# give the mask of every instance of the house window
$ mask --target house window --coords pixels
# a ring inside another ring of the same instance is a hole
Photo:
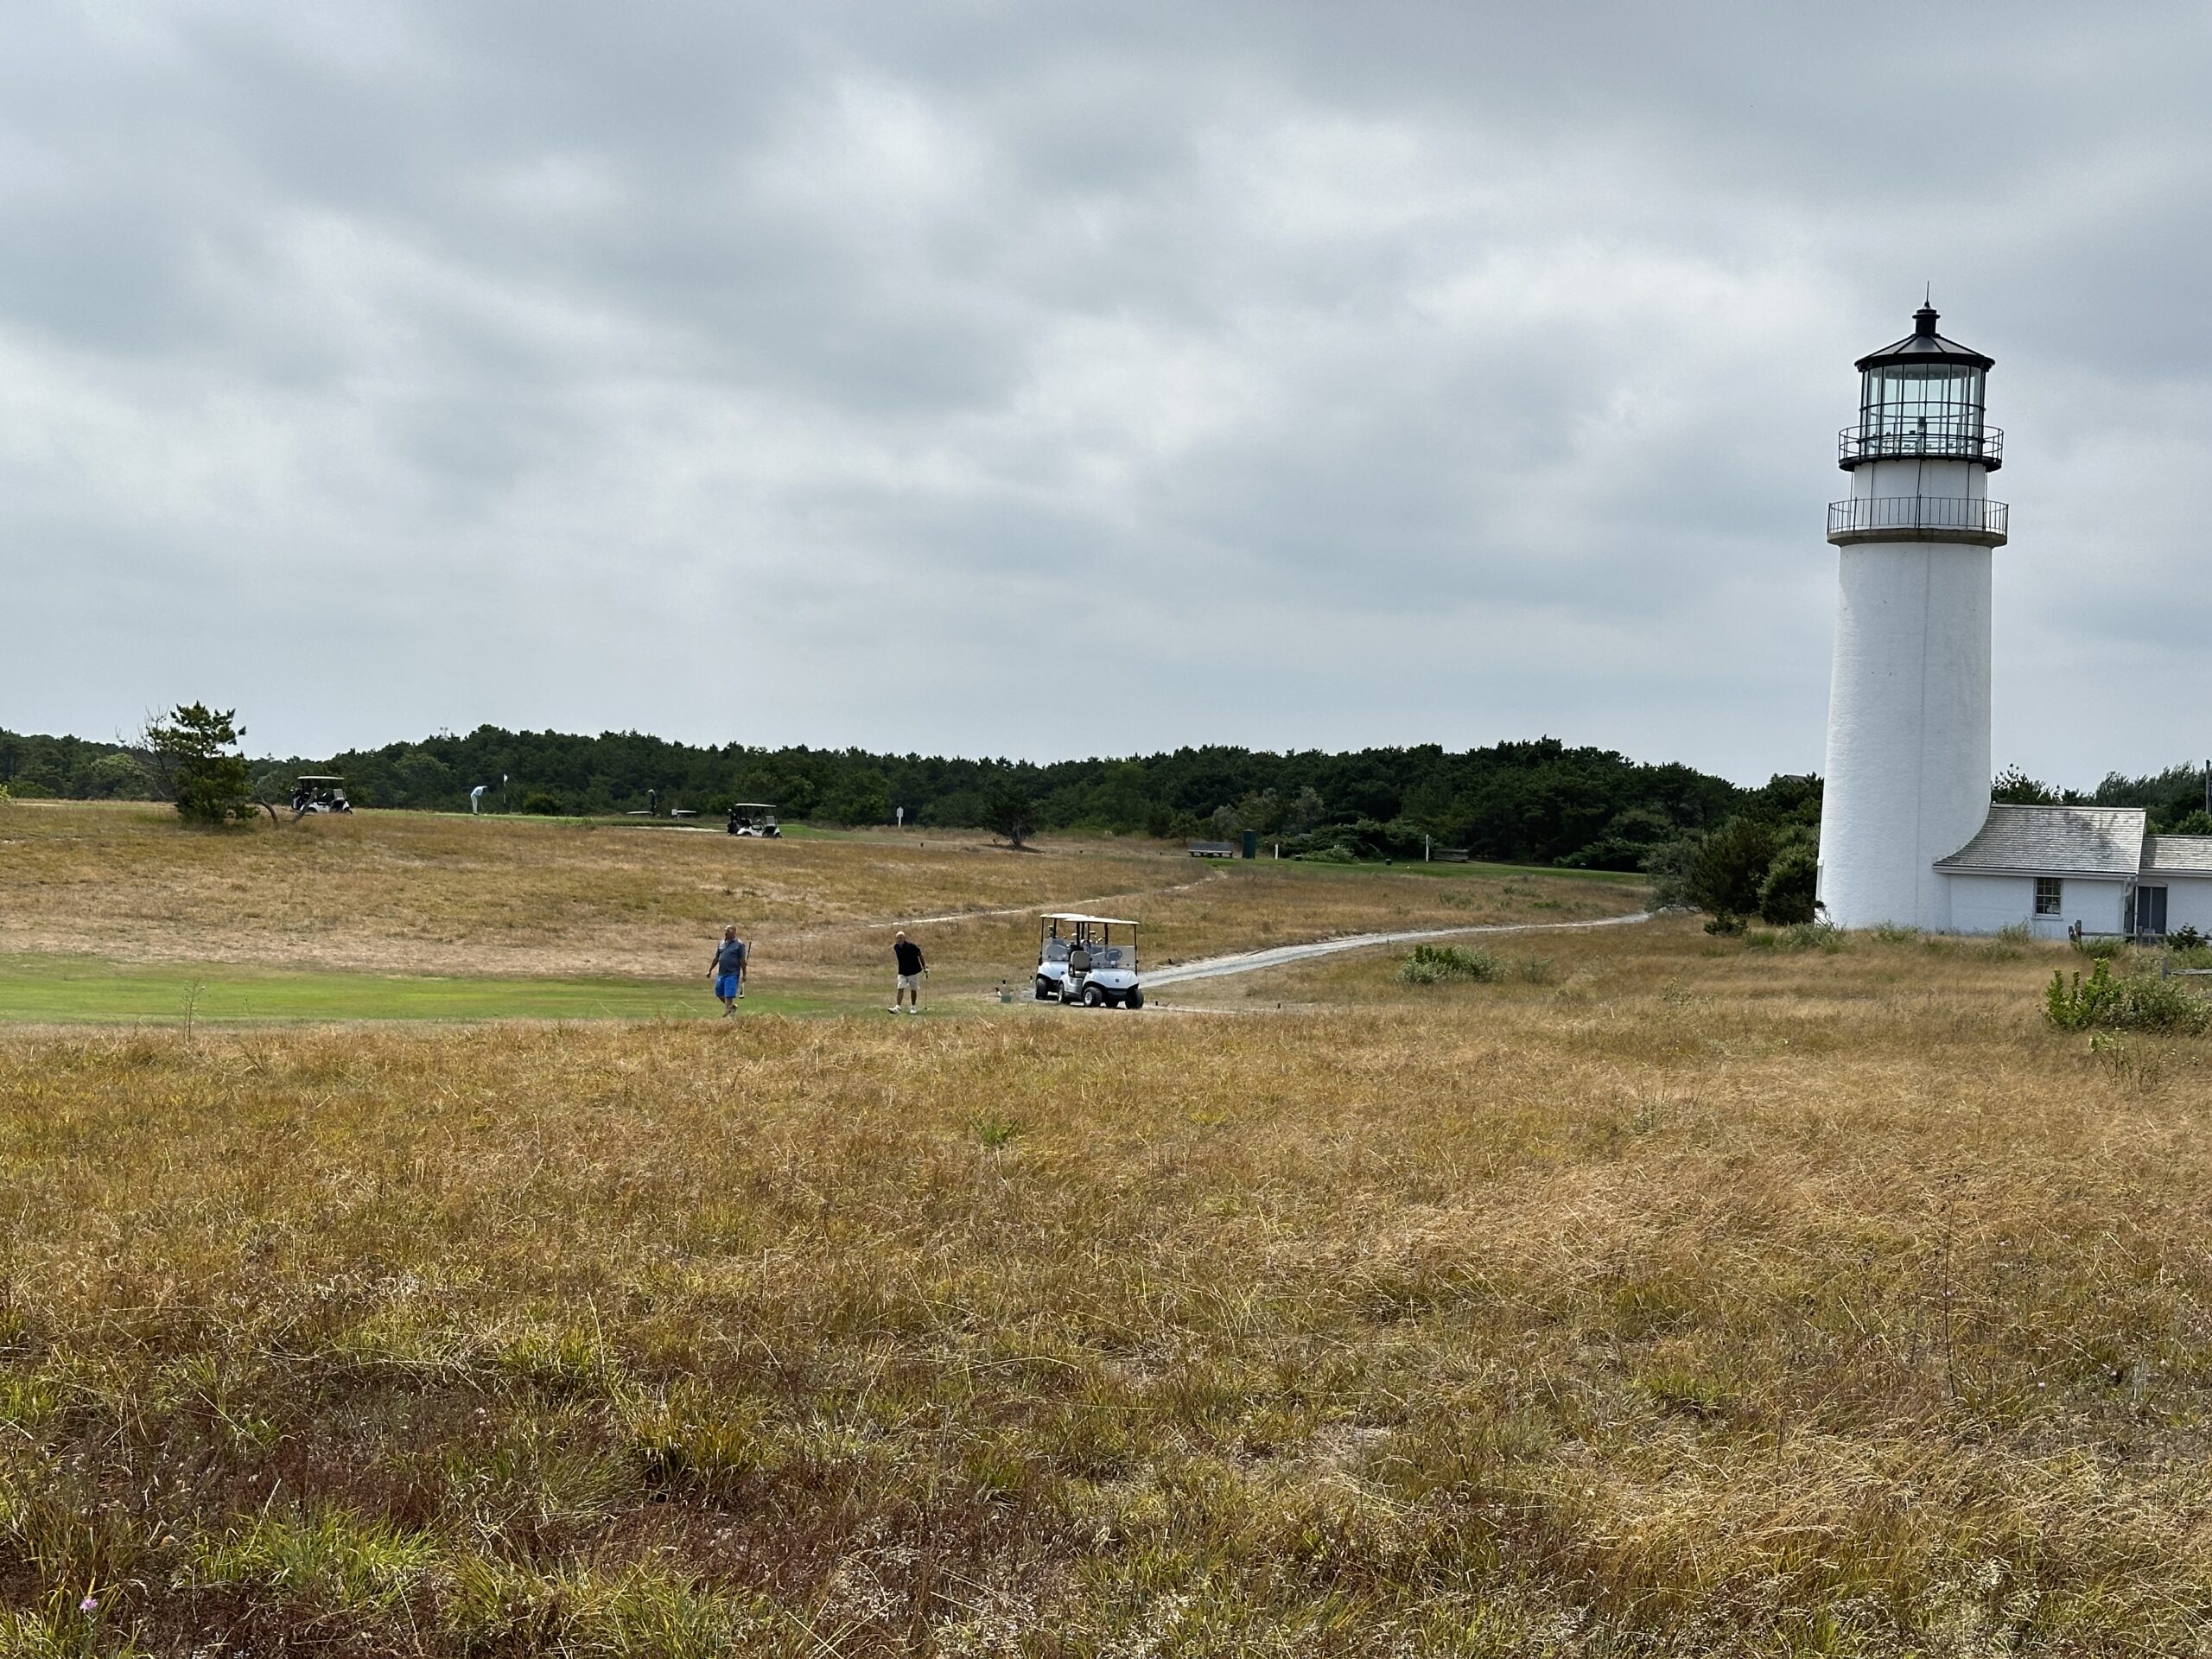
[[[2062,914],[2062,883],[2059,878],[2037,878],[2035,884],[2035,914],[2038,916],[2057,916]]]

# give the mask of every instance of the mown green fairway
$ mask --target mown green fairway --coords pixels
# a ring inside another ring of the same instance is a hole
[[[703,976],[691,982],[608,978],[444,977],[312,971],[256,970],[231,964],[138,964],[79,956],[0,955],[0,1021],[70,1023],[161,1022],[263,1023],[353,1020],[640,1020],[721,1017]],[[868,1005],[862,996],[749,988],[739,1014],[815,1014],[852,1011]]]

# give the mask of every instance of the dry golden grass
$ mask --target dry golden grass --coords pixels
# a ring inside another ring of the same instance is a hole
[[[185,830],[162,808],[29,802],[0,807],[0,951],[73,951],[142,960],[249,963],[407,973],[696,977],[721,926],[735,921],[758,948],[760,973],[833,981],[881,972],[892,926],[920,917],[945,989],[1025,976],[1034,956],[1034,910],[1097,906],[1146,921],[1147,961],[1401,925],[1611,913],[1634,908],[1637,893],[1613,881],[1488,870],[1350,871],[1290,865],[1204,865],[1154,842],[1071,838],[1016,854],[974,834],[887,835],[766,842],[659,828],[377,812],[217,835]]]
[[[10,1207],[0,1338],[1,1652],[419,1654],[2186,1654],[2212,1648],[2212,1269],[2205,1042],[2060,1037],[2036,1018],[2046,950],[1855,943],[1840,954],[1753,952],[1674,922],[1493,948],[1554,957],[1554,983],[1402,988],[1385,957],[1299,969],[1263,996],[1368,998],[1369,1006],[1281,1017],[829,1022],[477,1032],[0,1038],[0,1164]]]

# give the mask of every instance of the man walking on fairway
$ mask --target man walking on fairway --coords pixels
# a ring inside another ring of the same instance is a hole
[[[902,931],[896,934],[893,949],[896,968],[896,986],[891,1012],[899,1014],[901,1000],[911,996],[912,1005],[906,1011],[916,1015],[920,1012],[919,1000],[922,980],[928,969],[923,952]]]
[[[726,926],[722,938],[715,952],[709,969],[715,995],[724,1003],[724,1018],[734,1014],[734,1001],[743,995],[743,982],[748,954],[746,944],[738,938],[735,925]]]

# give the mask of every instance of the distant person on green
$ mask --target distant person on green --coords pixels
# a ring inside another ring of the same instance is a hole
[[[893,947],[896,972],[896,983],[891,1012],[899,1014],[901,1001],[911,997],[911,1007],[905,1011],[917,1015],[920,1011],[919,1000],[923,976],[928,969],[922,951],[902,931],[896,934]]]
[[[724,1004],[724,1018],[734,1014],[734,1002],[744,995],[743,984],[747,961],[747,945],[738,938],[735,925],[726,926],[722,938],[715,952],[709,969],[715,994]]]

